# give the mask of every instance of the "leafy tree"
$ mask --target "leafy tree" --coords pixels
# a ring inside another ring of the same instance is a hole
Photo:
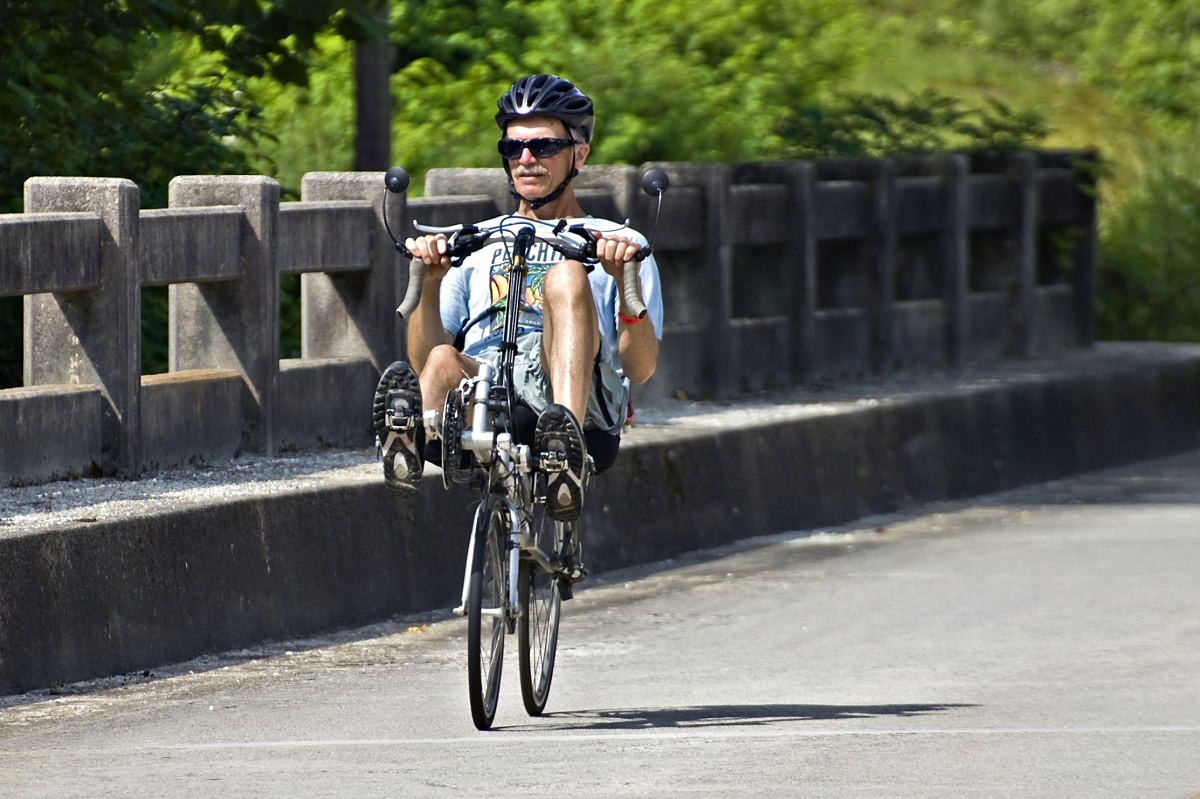
[[[1190,122],[1200,110],[1200,5],[1193,0],[1149,0],[1098,3],[1090,0],[933,0],[940,22],[926,36],[946,43],[1026,57],[1074,71],[1087,83],[1105,90],[1119,101],[1172,122]],[[875,2],[895,12],[913,4],[902,0]]]
[[[494,165],[495,99],[515,77],[532,72],[557,72],[577,82],[596,99],[598,122],[593,161],[635,163],[649,159],[708,160],[766,157],[786,151],[784,135],[789,119],[855,68],[863,19],[846,0],[711,0],[702,4],[680,0],[580,0],[569,5],[552,0],[519,3],[485,0],[474,5],[503,19],[504,25],[487,24],[479,34],[463,39],[453,37],[418,51],[398,50],[417,56],[402,64],[392,85],[400,109],[393,133],[399,159],[417,175],[433,165]],[[454,19],[455,3],[441,3],[438,13]]]
[[[271,175],[280,181],[284,195],[290,199],[298,198],[301,178],[305,172],[319,170],[352,170],[355,166],[355,143],[351,131],[355,130],[354,52],[350,42],[332,32],[318,36],[309,55],[310,69],[307,85],[282,84],[268,77],[247,80],[246,90],[259,106],[259,121],[265,133],[257,138],[241,140],[236,145],[248,160],[250,172]]]
[[[144,176],[145,180],[161,179],[160,168],[184,155],[207,165],[213,161],[215,135],[227,135],[238,122],[227,112],[234,107],[232,93],[213,83],[192,85],[165,92],[136,78],[138,61],[153,57],[157,42],[141,33],[145,24],[165,31],[172,21],[167,17],[113,3],[87,7],[64,0],[50,0],[40,3],[20,3],[0,32],[0,112],[8,123],[0,128],[0,202],[5,211],[19,208],[22,182],[32,174]],[[198,126],[192,121],[202,116],[201,136],[192,135]]]
[[[1196,268],[1196,253],[1200,251],[1200,225],[1197,221],[1197,211],[1200,207],[1200,148],[1194,146],[1160,157],[1116,214],[1107,215],[1101,230],[1102,254],[1098,277],[1097,329],[1101,338],[1191,341],[1200,340],[1200,273]]]
[[[133,178],[147,190],[146,206],[160,203],[168,180],[180,172],[225,172],[246,169],[245,151],[229,146],[232,141],[251,140],[264,133],[243,83],[243,77],[263,76],[282,83],[301,84],[307,81],[309,55],[320,32],[329,28],[360,41],[377,34],[368,10],[360,4],[326,0],[104,0],[90,5],[67,0],[16,0],[0,30],[0,113],[7,122],[0,129],[0,210],[17,210],[23,179],[35,174],[120,176]]]
[[[596,99],[598,122],[592,161],[602,163],[678,160],[717,161],[1023,146],[1038,141],[1047,131],[1039,115],[994,103],[973,107],[951,96],[928,90],[897,99],[877,94],[838,92],[859,66],[870,38],[869,19],[849,0],[712,0],[578,0],[569,6],[553,0],[537,0],[523,5],[525,39],[499,38],[483,54],[437,47],[401,66],[393,85],[401,110],[393,126],[398,158],[418,176],[433,165],[495,165],[494,101],[514,77],[530,72],[553,71],[575,80]],[[508,14],[510,4],[494,2],[494,10]]]
[[[378,13],[390,4],[391,88],[398,112],[391,127],[397,158],[419,178],[432,165],[495,165],[494,99],[519,74],[554,71],[578,81],[597,101],[599,123],[593,161],[638,163],[647,160],[731,160],[1021,145],[1036,140],[1045,130],[1038,116],[996,104],[973,107],[949,95],[920,90],[901,97],[840,91],[858,69],[871,42],[871,20],[861,9],[880,4],[902,5],[916,0],[580,0],[393,0],[103,0],[88,7],[64,0],[18,0],[14,22],[0,31],[0,112],[15,123],[0,129],[0,203],[18,207],[21,181],[30,174],[108,174],[135,178],[144,188],[144,206],[161,204],[169,178],[180,172],[262,171],[278,177],[292,194],[305,170],[355,168],[352,132],[365,101],[356,98],[354,61],[362,43],[379,43]],[[985,2],[977,13],[963,0],[929,0],[960,20],[936,35],[989,37],[994,47],[1052,48],[1055,42],[1006,12],[1004,4]],[[1015,0],[1018,5],[1080,14],[1090,14],[1082,0]],[[157,304],[145,318],[150,329],[160,326]],[[1090,22],[1076,35],[1084,43],[1098,27]],[[1152,0],[1167,13],[1168,0]]]
[[[801,157],[838,156],[876,156],[979,150],[1011,150],[1035,146],[1048,132],[1045,120],[1037,112],[1029,110],[1018,111],[999,101],[991,100],[979,106],[970,106],[958,98],[930,89],[899,98],[873,93],[847,93],[838,95],[826,103],[805,108],[804,113],[790,123],[785,136],[790,155]]]
[[[22,381],[22,366],[23,318],[22,301],[20,297],[0,297],[0,389],[20,385]]]
[[[282,83],[302,84],[307,80],[309,55],[319,34],[327,28],[364,42],[377,34],[367,1],[347,3],[328,0],[105,0],[90,4],[66,0],[10,0],[0,30],[0,127],[0,213],[21,209],[23,181],[34,175],[118,176],[132,178],[143,187],[142,207],[163,205],[169,179],[180,173],[249,172],[246,143],[267,135],[257,109],[244,88],[246,75]],[[0,306],[0,387],[20,383],[20,300],[6,300]],[[155,292],[147,292],[147,328],[160,327],[165,305]],[[163,342],[150,338],[146,350],[153,369]]]

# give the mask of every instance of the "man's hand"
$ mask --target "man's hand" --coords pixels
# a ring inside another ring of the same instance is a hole
[[[450,258],[446,255],[447,245],[447,237],[442,234],[433,234],[406,239],[405,246],[413,257],[422,261],[427,265],[426,280],[440,281],[451,266]]]
[[[659,345],[651,323],[646,319],[637,324],[618,324],[618,350],[625,374],[633,383],[642,384],[651,377],[655,370]],[[635,259],[642,246],[626,238],[614,235],[601,235],[596,242],[596,255],[605,270],[618,282],[619,313],[624,316],[633,316],[632,311],[626,305],[622,288],[625,269],[639,270],[640,262]],[[641,289],[639,280],[638,291],[640,296]]]
[[[617,281],[618,288],[623,285],[624,271],[626,267],[638,269],[638,263],[635,258],[641,248],[638,244],[624,237],[612,235],[603,235],[596,240],[596,251],[597,257],[605,271]],[[626,313],[630,312],[624,306],[624,297],[619,288],[618,293],[621,299],[621,312]]]

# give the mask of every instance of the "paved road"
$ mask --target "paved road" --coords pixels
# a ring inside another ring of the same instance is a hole
[[[190,663],[177,669],[0,702],[0,796],[395,796],[559,793],[586,796],[764,795],[845,796],[1200,796],[1200,453],[814,534],[781,536],[650,568],[611,575],[570,602],[549,716],[530,720],[521,709],[513,658],[495,732],[473,730],[465,700],[463,622],[410,618],[332,638]]]

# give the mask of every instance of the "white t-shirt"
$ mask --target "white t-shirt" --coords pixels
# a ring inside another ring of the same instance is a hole
[[[443,326],[455,338],[464,326],[507,298],[508,289],[507,266],[511,236],[508,241],[496,240],[466,258],[461,266],[449,270],[440,287],[440,314]],[[620,371],[617,341],[619,300],[617,282],[598,264],[589,275],[600,330],[602,335],[601,359]],[[527,260],[526,292],[521,306],[520,329],[542,330],[542,285],[547,269],[564,258],[548,245],[535,240]],[[659,273],[655,259],[651,256],[640,262],[639,269],[643,300],[656,337],[661,340],[663,312]],[[485,350],[497,347],[503,335],[504,313],[502,308],[473,325],[466,333],[463,350],[465,354],[474,356]],[[646,239],[637,231],[606,219],[585,217],[567,219],[568,225],[583,224],[589,228],[622,236],[644,247]],[[479,228],[492,228],[507,218],[512,226],[531,224],[549,233],[557,223],[512,216],[500,216],[479,223]]]

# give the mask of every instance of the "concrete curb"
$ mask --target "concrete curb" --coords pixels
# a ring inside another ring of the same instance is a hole
[[[654,560],[752,535],[825,526],[936,500],[966,497],[1185,450],[1200,444],[1200,348],[1148,345],[1103,347],[1091,356],[1049,363],[1036,370],[907,390],[895,380],[871,399],[728,406],[687,423],[646,425],[628,436],[616,468],[594,483],[585,518],[587,561],[596,572]],[[214,652],[376,621],[395,614],[452,606],[458,592],[472,495],[464,489],[444,493],[435,474],[416,492],[394,493],[382,484],[375,465],[365,456],[355,465],[313,475],[301,484],[202,502],[147,502],[119,518],[92,519],[82,512],[38,530],[0,517],[0,692],[12,693],[90,678],[131,672]]]

